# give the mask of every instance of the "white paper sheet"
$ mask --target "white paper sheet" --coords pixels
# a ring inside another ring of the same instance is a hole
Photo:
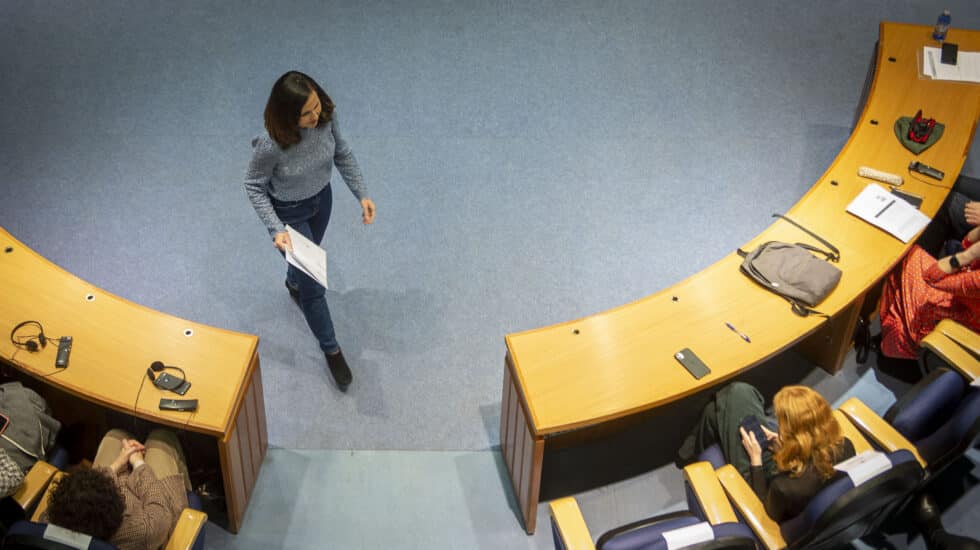
[[[923,52],[923,70],[924,74],[934,79],[980,83],[980,52],[969,52],[959,51],[957,55],[957,65],[950,65],[941,63],[941,48],[925,46]]]
[[[291,227],[287,225],[286,229],[291,241],[293,249],[285,254],[288,262],[316,281],[324,287],[328,289],[327,270],[327,260],[326,251],[319,246]]]
[[[866,451],[853,457],[834,466],[834,469],[846,473],[850,478],[855,488],[870,479],[891,468],[892,464],[884,453],[877,451]]]
[[[702,542],[714,539],[714,532],[708,521],[664,532],[660,535],[665,539],[668,550],[680,549],[689,546]]]
[[[847,207],[847,211],[899,238],[902,242],[907,243],[922,229],[930,222],[930,218],[909,203],[889,192],[879,185],[870,183]]]

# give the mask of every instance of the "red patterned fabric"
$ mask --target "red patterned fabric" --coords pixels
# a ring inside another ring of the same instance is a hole
[[[889,275],[884,285],[880,309],[882,332],[881,350],[886,356],[913,359],[917,357],[919,341],[932,331],[940,320],[950,318],[976,331],[980,331],[980,261],[974,262],[951,274],[947,274],[938,268],[937,260],[916,244],[898,268]],[[968,249],[973,243],[964,238],[963,246]]]

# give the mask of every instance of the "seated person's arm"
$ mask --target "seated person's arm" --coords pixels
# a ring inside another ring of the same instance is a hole
[[[139,499],[140,507],[139,511],[131,511],[133,517],[137,518],[143,524],[145,536],[145,545],[149,548],[159,548],[167,542],[167,536],[177,521],[168,505],[165,495],[165,489],[161,481],[157,479],[153,471],[140,459],[134,459],[132,476],[128,482]]]
[[[12,495],[19,489],[24,479],[24,474],[16,463],[10,457],[4,449],[0,449],[0,497],[4,497]]]

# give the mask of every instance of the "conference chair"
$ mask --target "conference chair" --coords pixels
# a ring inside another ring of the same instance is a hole
[[[848,475],[838,474],[816,495],[799,515],[779,523],[768,516],[763,503],[735,467],[724,462],[720,449],[716,445],[703,453],[702,458],[710,459],[722,486],[744,522],[751,527],[762,548],[773,550],[785,548],[829,549],[836,548],[875,532],[880,526],[919,484],[924,472],[913,454],[905,450],[879,454],[882,470],[873,476],[856,484]],[[876,452],[867,441],[841,411],[833,411],[846,437],[851,440],[858,454]]]
[[[25,476],[21,485],[15,493],[0,500],[0,526],[5,534],[7,529],[15,523],[25,519],[29,516],[36,506],[51,480],[58,470],[55,466],[44,461],[37,461]]]
[[[48,496],[65,473],[56,470],[30,521],[24,520],[14,523],[8,530],[0,547],[4,550],[70,550],[74,549],[93,550],[118,550],[112,544],[80,533],[76,533],[60,527],[40,522],[40,518],[46,509]],[[203,550],[205,540],[203,527],[208,515],[201,511],[202,505],[200,498],[192,492],[188,492],[189,507],[183,510],[164,550]]]
[[[684,472],[690,510],[655,516],[615,528],[601,535],[595,544],[574,497],[561,498],[550,503],[552,531],[556,550],[661,550],[681,548],[692,550],[754,550],[756,546],[751,530],[743,524],[739,523],[710,465],[704,461],[686,466]]]
[[[967,381],[972,382],[980,378],[980,336],[970,329],[951,319],[946,319],[939,322],[935,329],[920,342],[919,363],[924,375],[935,369],[944,367],[953,369],[960,373]]]

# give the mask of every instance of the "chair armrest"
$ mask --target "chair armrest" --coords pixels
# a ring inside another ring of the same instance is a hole
[[[55,474],[58,470],[53,466],[44,461],[38,460],[26,474],[22,483],[18,490],[14,493],[13,498],[21,507],[26,512],[37,503]]]
[[[843,435],[851,441],[857,454],[870,450],[874,450],[871,445],[854,424],[849,419],[846,414],[839,410],[834,410],[833,413],[841,428]]]
[[[193,547],[196,540],[207,519],[206,513],[188,508],[184,508],[172,533],[164,550],[189,550]]]
[[[965,327],[947,319],[940,322],[935,330],[928,335],[920,342],[920,346],[933,352],[968,380],[972,381],[980,377],[980,362],[971,351],[975,349],[980,349],[980,345],[971,345],[972,340],[976,339],[977,335]]]
[[[595,548],[591,535],[586,525],[577,502],[574,497],[565,497],[551,501],[549,505],[552,517],[567,550],[594,550]]]
[[[772,520],[765,511],[764,505],[735,467],[729,464],[718,469],[716,473],[718,478],[732,502],[764,547],[769,550],[784,549],[787,545],[781,533],[779,524]]]
[[[738,522],[737,517],[711,464],[706,461],[692,463],[684,468],[684,477],[689,484],[705,515],[705,519],[712,525],[729,522]]]
[[[46,510],[48,505],[50,495],[65,474],[64,472],[56,471],[47,486],[42,497],[38,502],[34,512],[31,518],[32,521],[39,522],[42,516]]]
[[[917,451],[916,447],[894,428],[858,399],[852,397],[843,403],[840,408],[857,427],[890,453],[900,449],[906,449],[912,453],[922,468],[926,468],[927,464]]]

